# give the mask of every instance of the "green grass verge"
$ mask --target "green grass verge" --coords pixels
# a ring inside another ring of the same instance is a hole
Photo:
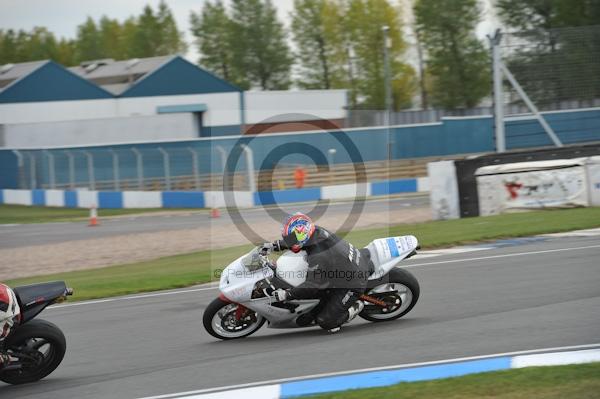
[[[411,234],[416,236],[423,248],[431,248],[506,238],[521,237],[540,234],[560,232],[597,227],[600,227],[600,207],[594,208],[583,208],[552,210],[517,213],[485,217],[479,217],[442,221],[438,221],[414,224],[400,224],[389,228],[385,228],[353,231],[346,237],[357,246],[367,245],[373,238]]]
[[[461,377],[421,382],[403,383],[389,387],[347,391],[308,397],[312,399],[405,399],[412,398],[443,399],[477,399],[484,398],[507,399],[545,399],[574,398],[583,399],[600,398],[600,362],[590,364],[544,367],[535,367],[469,375]]]
[[[69,299],[73,301],[102,298],[113,296],[185,287],[201,283],[219,280],[213,276],[212,265],[222,268],[238,257],[250,250],[253,246],[247,245],[212,251],[204,251],[187,254],[165,257],[154,260],[95,269],[63,273],[13,280],[6,282],[9,286],[15,286],[55,280],[63,280],[75,290],[75,295]]]
[[[64,273],[8,281],[7,283],[14,286],[52,280],[64,280],[77,291],[72,300],[80,300],[183,287],[217,280],[211,277],[212,270],[224,267],[237,257],[249,250],[252,246],[248,245],[211,251],[204,251],[161,258],[154,260],[90,270]],[[363,246],[375,238],[398,235],[412,234],[417,236],[423,248],[430,248],[495,239],[515,237],[596,227],[600,227],[600,208],[583,208],[579,209],[544,211],[424,223],[399,225],[388,229],[374,229],[353,231],[344,238],[358,246]]]
[[[89,210],[76,208],[57,208],[15,205],[0,205],[0,224],[19,224],[60,222],[73,221],[87,219],[89,216]],[[98,212],[100,217],[109,216],[115,216],[156,212],[164,212],[166,209],[158,208],[149,208],[145,209],[100,209]],[[198,209],[193,210],[198,212]]]

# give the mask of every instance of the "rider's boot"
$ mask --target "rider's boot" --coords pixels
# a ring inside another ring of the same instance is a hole
[[[361,313],[364,308],[364,302],[360,300],[353,305],[353,306],[348,309],[349,316],[346,322],[347,323],[348,323],[354,319],[359,313]]]

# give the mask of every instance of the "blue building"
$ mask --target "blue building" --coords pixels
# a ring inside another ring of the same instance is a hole
[[[47,60],[15,64],[8,64],[0,66],[0,103],[15,103],[100,99],[106,99],[114,97],[110,92],[83,78],[53,61]]]

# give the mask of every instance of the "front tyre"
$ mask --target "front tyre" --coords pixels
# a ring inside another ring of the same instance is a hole
[[[257,331],[265,323],[266,319],[252,310],[246,308],[238,310],[239,305],[235,303],[231,303],[216,297],[208,306],[205,310],[203,316],[203,324],[208,333],[214,337],[224,340],[234,339],[246,337]]]
[[[22,366],[20,369],[0,371],[0,380],[10,384],[23,384],[37,381],[45,377],[54,371],[59,365],[63,359],[66,351],[66,342],[63,332],[55,325],[47,321],[36,319],[17,327],[15,331],[8,337],[5,343],[5,348],[10,355],[18,358]]]
[[[409,271],[399,268],[393,268],[387,275],[380,279],[370,281],[366,293],[374,297],[379,300],[383,301],[388,305],[385,309],[380,306],[366,303],[364,310],[358,315],[367,321],[377,322],[395,320],[410,312],[415,305],[420,295],[420,287],[418,281]]]

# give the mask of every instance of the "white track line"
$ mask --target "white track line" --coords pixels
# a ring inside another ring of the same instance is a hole
[[[234,389],[289,382],[308,379],[323,378],[344,375],[396,369],[408,368],[450,363],[491,358],[509,356],[570,350],[595,348],[600,347],[600,342],[593,344],[548,348],[483,355],[450,359],[397,365],[369,368],[351,370],[318,374],[308,375],[297,377],[270,380],[258,382],[217,387],[185,392],[139,398],[142,399],[161,399],[178,398],[198,394],[224,391]]]
[[[203,287],[192,289],[187,289],[130,296],[110,298],[98,300],[85,301],[66,304],[53,306],[47,308],[50,310],[70,307],[113,302],[128,300],[133,300],[150,298],[164,296],[174,295],[186,293],[213,290],[219,289],[215,286],[213,287]],[[497,255],[482,257],[469,258],[414,264],[405,264],[401,267],[415,267],[454,263],[482,260],[531,255],[559,252],[580,250],[594,248],[600,248],[600,245],[593,245],[591,246],[587,246],[568,248],[555,249],[539,251],[535,251]]]
[[[69,307],[86,305],[104,303],[128,300],[142,299],[156,297],[172,295],[194,292],[204,291],[217,289],[219,287],[216,286],[212,287],[203,287],[199,288],[155,293],[131,296],[110,298],[98,300],[85,301],[66,304],[60,305],[52,306],[48,308],[49,310]]]
[[[414,264],[408,264],[401,267],[413,267],[434,265],[443,264],[465,262],[481,260],[493,259],[510,257],[517,256],[522,256],[549,253],[569,251],[580,250],[585,249],[596,248],[600,248],[600,245],[593,245],[587,246],[568,248],[554,249],[549,250],[535,251],[516,253],[497,255],[492,255],[490,256],[450,260],[424,263]]]

